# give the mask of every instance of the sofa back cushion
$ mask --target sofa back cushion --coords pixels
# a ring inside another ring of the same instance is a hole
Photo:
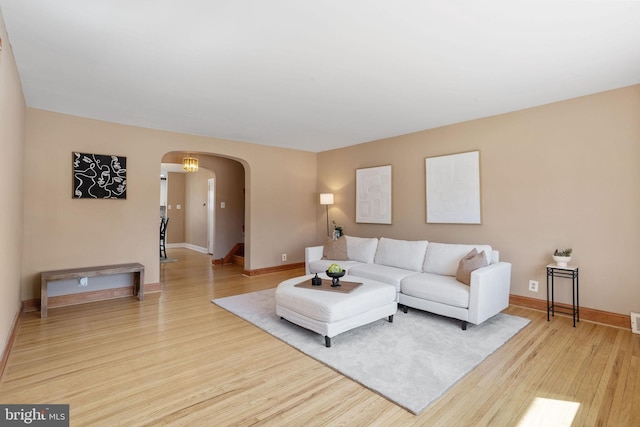
[[[378,243],[378,238],[363,238],[344,235],[347,245],[347,253],[349,260],[359,261],[366,263],[373,263]]]
[[[479,252],[484,252],[487,264],[491,263],[491,257],[492,249],[490,245],[444,244],[446,243],[436,243],[430,242],[427,247],[423,268],[423,272],[444,275],[455,276],[457,272],[460,260],[474,248]]]
[[[380,238],[375,256],[374,264],[383,265],[421,272],[428,244],[428,241],[424,240],[414,241],[398,240],[387,238]]]

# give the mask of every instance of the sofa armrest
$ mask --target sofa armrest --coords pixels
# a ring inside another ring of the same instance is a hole
[[[475,270],[471,274],[469,308],[469,322],[475,324],[479,324],[503,310],[509,306],[509,301],[511,270],[511,264],[506,262],[500,262]]]
[[[323,254],[324,246],[316,246],[312,247],[305,247],[305,274],[310,274],[309,263],[315,261],[322,259]]]

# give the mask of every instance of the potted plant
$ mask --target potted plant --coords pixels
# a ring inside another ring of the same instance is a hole
[[[335,221],[333,221],[334,231],[333,239],[336,240],[342,236],[343,234],[343,230],[342,226],[338,226]]]
[[[553,255],[553,258],[557,265],[557,266],[562,267],[566,267],[569,261],[571,260],[572,248],[566,248],[568,249],[560,250],[556,249]]]

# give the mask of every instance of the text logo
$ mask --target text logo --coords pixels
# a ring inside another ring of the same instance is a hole
[[[26,404],[0,404],[0,426],[37,426],[46,427],[69,427],[69,405],[65,404],[40,405]]]

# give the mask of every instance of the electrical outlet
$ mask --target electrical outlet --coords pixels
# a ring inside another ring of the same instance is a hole
[[[282,261],[287,261],[287,255],[288,254],[284,253],[282,255]]]
[[[538,292],[538,281],[533,280],[529,280],[529,291],[536,292]]]
[[[84,287],[88,286],[88,277],[83,277],[79,279],[79,287]]]

